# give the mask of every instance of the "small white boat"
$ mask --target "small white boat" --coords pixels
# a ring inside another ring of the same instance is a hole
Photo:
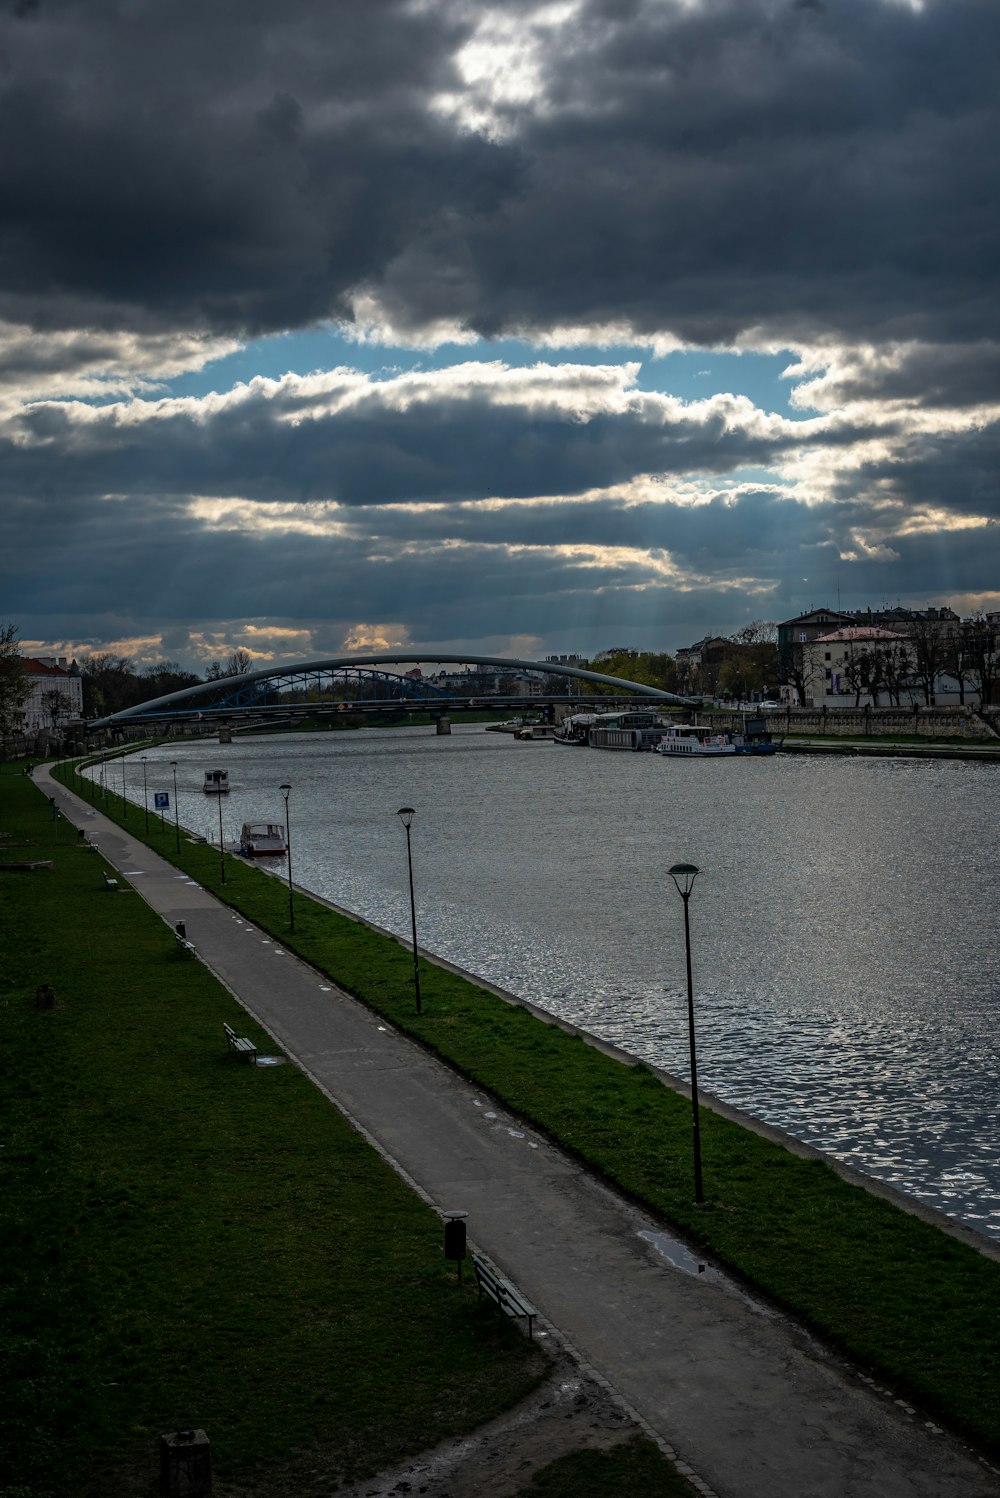
[[[206,770],[203,789],[206,794],[227,794],[230,790],[228,779],[228,770]]]
[[[287,851],[284,824],[262,823],[244,823],[240,835],[240,851],[245,857],[284,856]]]
[[[736,747],[730,735],[706,726],[680,724],[669,727],[655,746],[655,751],[663,755],[711,757],[736,754]]]

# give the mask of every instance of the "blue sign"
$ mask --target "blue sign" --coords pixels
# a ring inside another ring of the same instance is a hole
[[[154,792],[154,808],[158,810],[164,810],[169,808],[170,804],[169,792],[164,791]]]

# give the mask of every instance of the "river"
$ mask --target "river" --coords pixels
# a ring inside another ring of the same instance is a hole
[[[227,767],[233,789],[222,805],[225,840],[235,841],[244,820],[285,820],[279,783],[288,782],[295,882],[406,937],[409,933],[405,834],[395,812],[404,804],[417,808],[411,833],[420,945],[680,1076],[688,1076],[683,909],[667,871],[678,860],[700,866],[690,905],[700,1084],[704,1089],[993,1237],[1000,1238],[1000,1143],[997,1133],[1000,948],[996,922],[1000,767],[971,763],[826,757],[685,761],[528,743],[469,725],[439,738],[426,726],[237,739],[233,744],[183,743],[147,752],[147,790],[174,790],[169,760],[177,759],[180,823],[218,841],[218,804],[200,790],[205,769]],[[127,761],[129,796],[143,804],[143,769],[135,757]],[[109,784],[121,789],[121,761],[109,769]]]

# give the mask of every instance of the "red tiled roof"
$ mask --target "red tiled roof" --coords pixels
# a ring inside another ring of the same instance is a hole
[[[906,638],[897,632],[874,626],[851,626],[837,629],[831,633],[819,637],[815,643],[846,641],[883,640],[892,640]]]
[[[66,669],[61,667],[48,665],[41,661],[34,658],[22,658],[26,674],[40,676],[69,677],[71,673]]]

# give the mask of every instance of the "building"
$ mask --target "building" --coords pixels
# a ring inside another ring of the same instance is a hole
[[[695,690],[714,695],[718,682],[719,672],[724,662],[738,654],[740,647],[730,638],[713,636],[704,638],[689,647],[678,649],[675,657],[681,690]]]
[[[878,706],[885,675],[881,659],[888,646],[899,659],[899,673],[909,673],[912,663],[906,641],[902,635],[876,626],[844,626],[801,644],[802,673],[805,689],[805,705],[835,707]],[[891,687],[885,693],[891,702]]]
[[[82,717],[82,678],[75,660],[68,664],[66,657],[54,658],[50,657],[34,658],[23,658],[26,677],[30,685],[30,691],[23,708],[22,733],[30,734],[59,727]]]
[[[858,621],[851,614],[827,608],[818,608],[777,624],[777,645],[781,672],[786,681],[790,681],[801,672],[803,662],[802,647],[837,628],[855,625]]]

